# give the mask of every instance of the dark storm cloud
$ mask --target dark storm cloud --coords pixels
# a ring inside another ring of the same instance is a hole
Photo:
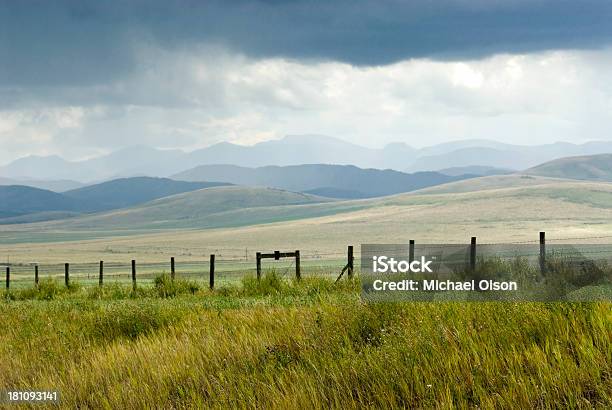
[[[335,60],[358,65],[379,65],[414,57],[428,57],[438,59],[467,59],[502,52],[534,52],[548,49],[595,48],[607,45],[612,37],[612,1],[521,0],[359,1],[130,1],[23,1],[0,0],[0,82],[6,95],[12,87],[29,86],[42,87],[96,85],[146,68],[138,58],[139,50],[150,45],[170,50],[185,49],[197,45],[217,45],[254,58],[271,57]]]

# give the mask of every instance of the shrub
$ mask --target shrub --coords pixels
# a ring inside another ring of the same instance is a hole
[[[283,292],[283,290],[287,290],[288,286],[276,272],[275,270],[270,270],[263,275],[259,280],[255,277],[251,275],[243,277],[241,281],[242,283],[242,293],[246,296],[258,296],[277,295]]]
[[[181,279],[172,279],[168,274],[164,273],[163,274],[156,276],[154,280],[154,288],[159,296],[163,298],[172,297],[183,294],[195,294],[200,290],[200,286],[197,282]]]
[[[560,281],[575,287],[582,287],[590,285],[596,285],[607,282],[612,278],[610,269],[605,261],[599,263],[583,256],[578,253],[569,254],[554,253],[548,257],[547,255],[545,276],[552,281]]]
[[[25,289],[21,289],[7,293],[7,297],[11,300],[54,300],[63,293],[74,291],[78,285],[70,285],[73,286],[72,290],[61,285],[53,278],[44,278],[39,282],[38,286]]]

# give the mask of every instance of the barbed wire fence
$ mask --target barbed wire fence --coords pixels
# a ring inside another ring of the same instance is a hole
[[[137,277],[138,285],[152,284],[157,275],[166,273],[170,275],[173,264],[176,278],[199,281],[208,283],[211,268],[209,256],[214,254],[214,281],[217,286],[238,282],[245,276],[255,276],[257,272],[256,261],[256,249],[229,247],[181,247],[177,246],[157,247],[128,246],[121,249],[105,248],[104,255],[113,259],[103,261],[103,283],[129,283]],[[26,287],[48,278],[58,280],[75,281],[86,286],[100,284],[100,260],[84,263],[44,263],[17,261],[0,263],[6,271],[6,287]],[[326,250],[308,249],[300,250],[300,268],[303,276],[321,276],[336,278],[343,268],[347,266],[347,250],[339,248]],[[518,257],[536,260],[542,256],[543,243],[540,239],[515,241],[477,243],[479,255],[488,254],[503,259],[512,259]],[[563,237],[546,238],[546,245],[549,252],[561,251],[568,247],[576,248],[576,241],[593,241],[612,238],[612,234],[591,236]],[[291,277],[297,262],[293,259],[269,261],[264,266],[265,271],[272,270],[284,278]],[[596,244],[580,249],[581,254],[612,261],[612,244]],[[132,270],[132,259],[117,257],[121,255],[131,255],[136,254],[174,254],[174,263],[158,261],[135,260],[135,271]],[[467,241],[441,244],[416,244],[430,248],[456,246],[459,250],[464,248],[469,258],[470,247],[476,245]],[[361,258],[359,246],[349,253],[358,262]],[[356,270],[359,271],[360,264],[356,263]]]

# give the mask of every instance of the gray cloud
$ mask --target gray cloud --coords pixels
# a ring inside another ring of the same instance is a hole
[[[372,147],[396,140],[419,146],[461,138],[488,138],[525,144],[568,140],[609,139],[609,114],[612,109],[612,43],[612,1],[523,0],[355,1],[131,1],[0,1],[0,147],[0,163],[28,154],[56,154],[79,159],[132,144],[192,149],[225,140],[248,144],[289,134],[328,134]]]
[[[384,66],[358,66],[335,62],[308,63],[284,59],[249,59],[244,57],[204,53],[152,52],[146,60],[158,62],[129,80],[108,87],[104,98],[99,94],[92,97],[85,86],[82,90],[83,104],[54,104],[0,110],[0,163],[28,154],[58,154],[71,158],[80,158],[130,145],[142,144],[157,147],[194,149],[225,140],[247,144],[291,134],[310,133],[332,135],[364,145],[379,146],[387,142],[400,141],[419,146],[464,138],[488,138],[507,142],[529,144],[563,140],[577,142],[610,138],[609,116],[612,109],[612,48],[598,51],[562,51],[515,55],[499,55],[479,60],[451,62],[415,59]]]
[[[57,87],[62,86],[102,85],[142,68],[137,57],[137,50],[148,45],[174,50],[197,45],[218,45],[252,58],[285,57],[289,58],[339,61],[357,65],[382,65],[410,58],[461,59],[480,57],[503,52],[532,52],[550,49],[595,48],[607,45],[612,37],[612,2],[605,0],[491,0],[391,1],[387,0],[355,1],[190,1],[98,1],[68,0],[55,2],[26,0],[20,1],[0,0],[0,84],[6,87],[33,86]]]

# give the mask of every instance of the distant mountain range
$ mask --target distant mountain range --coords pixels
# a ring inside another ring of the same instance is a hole
[[[547,162],[529,169],[524,173],[534,175],[570,179],[612,182],[612,154],[599,154],[601,155],[582,156],[578,156],[563,158]]]
[[[490,167],[463,167],[444,169],[449,174],[471,171],[481,174],[497,175],[477,179],[471,174],[449,175],[437,172],[419,172],[410,174],[392,170],[364,169],[353,166],[320,164],[250,168],[231,165],[204,165],[176,174],[173,179],[149,177],[122,178],[60,193],[22,185],[0,186],[0,224],[10,224],[62,220],[48,223],[58,227],[133,229],[184,227],[207,227],[236,226],[326,215],[361,209],[371,203],[371,198],[419,190],[420,194],[433,193],[456,193],[486,189],[503,181],[541,184],[556,180],[543,180],[538,176],[612,182],[612,154],[597,155],[568,157],[547,162],[512,176],[501,175],[511,171]],[[363,199],[359,201],[343,201],[338,199]]]
[[[211,187],[226,186],[228,183],[204,182],[192,182],[176,181],[164,178],[136,177],[137,178],[121,179],[111,181],[61,193],[25,186],[0,186],[0,223],[20,223],[64,218],[73,216],[83,213],[90,213],[128,207],[177,194]]]
[[[450,176],[435,172],[421,172],[409,174],[392,170],[363,169],[350,165],[337,165],[312,164],[308,165],[284,166],[268,166],[256,168],[249,168],[232,165],[204,165],[173,175],[174,179],[186,181],[201,181],[220,180],[234,184],[240,185],[272,187],[297,192],[306,192],[311,194],[329,197],[348,199],[377,197],[412,191],[426,187],[442,184],[472,177],[473,175]]]
[[[560,143],[532,146],[513,145],[486,140],[463,140],[417,149],[402,143],[392,143],[380,149],[368,148],[330,137],[314,135],[287,136],[280,140],[267,141],[250,146],[242,146],[225,142],[191,152],[184,152],[180,150],[162,150],[141,146],[128,147],[100,157],[81,161],[68,161],[56,156],[41,157],[33,156],[22,158],[0,168],[0,177],[16,179],[59,180],[76,179],[80,182],[99,181],[122,177],[145,176],[166,177],[200,165],[228,164],[246,167],[259,167],[271,165],[281,166],[307,164],[326,164],[353,165],[363,168],[391,169],[404,172],[432,171],[454,167],[464,167],[475,166],[522,170],[557,158],[579,155],[590,155],[612,152],[612,142],[591,142],[579,145],[568,143]]]

